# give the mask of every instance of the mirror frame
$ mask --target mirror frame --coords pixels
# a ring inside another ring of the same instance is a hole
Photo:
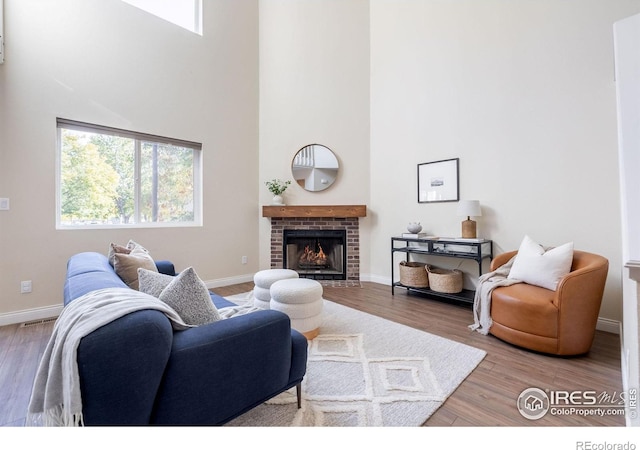
[[[338,177],[340,166],[338,158],[330,148],[321,144],[310,144],[304,146],[295,153],[291,163],[291,167],[292,175],[295,181],[300,187],[309,192],[320,192],[326,190],[334,184]],[[318,162],[318,155],[323,162]],[[315,153],[319,151],[323,152],[321,154]]]

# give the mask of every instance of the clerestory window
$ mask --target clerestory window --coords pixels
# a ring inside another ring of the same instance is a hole
[[[144,11],[188,30],[199,35],[203,35],[202,16],[202,0],[123,0],[123,1]]]
[[[201,144],[180,140],[58,118],[57,123],[58,136],[57,205],[57,225],[58,229],[83,228],[182,226],[202,226],[201,199]]]

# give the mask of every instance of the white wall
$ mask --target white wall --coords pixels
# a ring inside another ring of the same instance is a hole
[[[261,0],[260,5],[260,130],[259,205],[270,204],[272,196],[263,183],[274,178],[292,181],[291,163],[298,150],[309,144],[322,144],[330,148],[337,156],[340,166],[340,171],[336,182],[324,191],[312,193],[305,190],[293,182],[284,195],[284,203],[301,205],[354,204],[369,204],[369,2],[365,0]],[[267,269],[270,265],[270,219],[260,218],[260,266]],[[360,245],[361,270],[368,273],[369,259],[368,246]],[[361,230],[371,226],[373,212],[369,211],[368,217],[361,220]]]
[[[638,124],[640,117],[640,15],[635,15],[617,22],[614,27],[618,129],[621,205],[622,242],[623,286],[622,364],[623,388],[629,393],[633,388],[637,392],[640,385],[640,375],[638,355],[639,342],[638,325],[638,302],[640,291],[640,242],[637,231],[640,224],[640,183],[638,175],[640,168],[640,131]],[[640,425],[636,407],[626,415],[628,425]]]
[[[409,221],[420,221],[429,233],[442,236],[459,236],[461,217],[456,216],[456,203],[418,204],[416,198],[416,164],[455,157],[460,158],[460,199],[479,199],[484,215],[477,219],[479,236],[495,240],[494,253],[518,248],[525,233],[545,245],[559,245],[572,240],[576,248],[601,254],[610,260],[610,270],[600,317],[621,320],[621,249],[612,28],[614,21],[640,11],[640,1],[553,0],[525,1],[501,0],[463,0],[452,2],[408,0],[372,0],[371,13],[371,208],[380,212],[377,225],[371,232],[371,272],[382,275],[389,274],[389,236],[402,232]]]
[[[259,210],[272,199],[263,182],[273,178],[291,179],[290,165],[295,151],[310,143],[326,144],[338,155],[342,169],[334,187],[312,194],[292,184],[284,198],[290,204],[367,204],[368,216],[362,221],[361,268],[365,278],[386,283],[390,278],[389,239],[412,221],[420,221],[431,234],[458,235],[462,218],[455,216],[455,203],[417,204],[416,164],[459,156],[462,199],[480,199],[484,216],[478,220],[479,235],[495,240],[495,253],[517,247],[525,232],[548,246],[574,240],[576,247],[608,256],[611,266],[601,317],[621,320],[621,256],[612,27],[615,21],[640,11],[640,0],[439,1],[435,0],[206,0],[203,37],[198,37],[117,0],[9,0],[5,2],[6,60],[0,69],[0,195],[11,198],[12,211],[0,211],[0,315],[59,303],[66,258],[79,250],[105,251],[108,242],[133,238],[146,244],[155,255],[174,259],[179,269],[192,264],[205,280],[240,280],[269,265],[269,222]],[[56,115],[204,142],[205,226],[198,229],[55,232],[54,172]],[[20,296],[19,286],[22,279],[33,279],[34,293]],[[240,265],[241,255],[249,255],[249,265]]]
[[[0,323],[4,314],[61,304],[66,261],[73,253],[90,250],[106,253],[110,242],[122,243],[132,238],[146,246],[154,257],[172,259],[179,270],[192,265],[204,280],[251,278],[258,265],[258,215],[256,210],[258,158],[258,0],[206,0],[204,7],[204,36],[198,36],[118,0],[6,0],[5,4],[6,58],[0,72],[0,197],[10,197],[11,211],[0,211]],[[203,146],[204,192],[204,224],[203,228],[55,231],[55,190],[56,120],[57,116],[67,118],[201,142]],[[20,295],[20,280],[33,280],[33,293]],[[242,255],[248,255],[249,264],[241,265]]]

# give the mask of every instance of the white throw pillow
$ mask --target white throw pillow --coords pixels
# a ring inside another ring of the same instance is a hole
[[[181,318],[186,324],[194,326],[204,325],[221,319],[219,313],[210,296],[206,285],[198,276],[193,268],[189,267],[174,277],[142,269],[138,273],[140,281],[140,291],[157,297],[176,311]]]
[[[528,284],[534,285],[555,291],[560,280],[570,272],[573,259],[573,250],[574,248],[573,241],[545,251],[544,247],[532,240],[529,236],[525,236],[520,246],[512,267],[508,276],[509,279],[514,279],[522,281]]]

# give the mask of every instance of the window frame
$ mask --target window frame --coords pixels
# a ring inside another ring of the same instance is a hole
[[[56,230],[63,230],[150,228],[170,228],[203,227],[203,195],[202,144],[197,142],[122,129],[62,118],[56,118],[56,213]],[[194,217],[192,221],[172,222],[148,222],[125,224],[94,224],[70,225],[62,223],[62,200],[61,196],[62,190],[61,182],[62,178],[62,129],[98,134],[109,135],[133,139],[134,143],[135,160],[134,205],[136,212],[140,209],[140,169],[141,165],[140,154],[143,143],[156,143],[162,145],[170,145],[192,149],[194,153],[193,164],[194,187],[193,198]]]

